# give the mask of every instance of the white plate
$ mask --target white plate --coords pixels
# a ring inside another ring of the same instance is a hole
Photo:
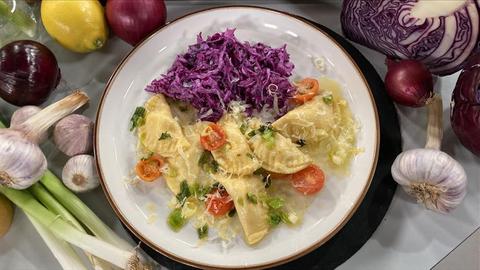
[[[203,268],[217,268],[268,267],[289,261],[305,254],[327,241],[347,222],[362,200],[368,188],[375,169],[379,144],[379,129],[378,118],[373,98],[362,74],[348,55],[335,41],[318,29],[306,22],[286,14],[268,9],[249,7],[223,7],[190,14],[172,22],[152,35],[135,48],[122,62],[110,78],[99,106],[96,129],[95,151],[103,188],[112,206],[119,217],[137,237],[154,249],[163,254],[181,262]],[[302,225],[293,229],[282,226],[274,230],[259,245],[251,247],[238,240],[236,245],[224,251],[217,242],[197,247],[197,234],[193,228],[188,227],[177,233],[171,231],[166,224],[166,218],[169,212],[167,203],[171,196],[161,180],[150,184],[141,183],[137,188],[124,182],[135,163],[135,138],[129,130],[129,120],[136,106],[143,104],[149,94],[144,91],[145,86],[169,68],[177,54],[185,52],[189,44],[195,43],[197,34],[202,32],[204,36],[223,31],[227,28],[236,28],[236,37],[243,41],[260,42],[276,47],[285,44],[295,66],[294,75],[311,76],[321,75],[312,62],[312,57],[322,56],[326,58],[327,74],[341,82],[344,88],[344,93],[353,113],[360,123],[358,146],[366,150],[353,161],[350,176],[341,178],[329,178],[324,189],[316,198],[308,210]]]

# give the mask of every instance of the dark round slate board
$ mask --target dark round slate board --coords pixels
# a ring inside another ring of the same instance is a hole
[[[333,269],[340,265],[356,253],[367,241],[382,221],[394,195],[396,184],[391,176],[390,168],[395,158],[401,151],[401,137],[399,123],[394,105],[384,91],[384,83],[374,68],[369,62],[353,45],[340,35],[322,25],[311,22],[324,31],[338,42],[351,56],[361,69],[369,84],[376,102],[380,121],[381,131],[379,159],[375,174],[369,190],[360,206],[350,220],[338,233],[322,246],[308,254],[298,259],[273,269]],[[171,270],[184,270],[195,269],[172,260],[156,252],[141,242],[141,248],[157,262]],[[134,240],[140,242],[137,238],[127,230]]]

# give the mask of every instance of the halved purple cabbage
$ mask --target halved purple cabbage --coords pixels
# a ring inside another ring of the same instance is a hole
[[[242,43],[237,40],[234,34],[235,29],[228,29],[224,32],[215,34],[204,40],[199,33],[196,44],[190,46],[185,54],[178,55],[171,68],[159,79],[153,80],[146,88],[146,92],[161,93],[173,99],[188,102],[198,110],[199,118],[203,120],[215,121],[219,120],[227,109],[230,102],[240,100],[250,105],[248,112],[259,111],[266,105],[273,109],[275,105],[274,101],[275,97],[278,102],[278,117],[288,112],[289,100],[295,92],[295,89],[288,80],[294,66],[289,60],[289,55],[286,50],[286,45],[279,48],[272,48],[261,43],[253,44],[246,42]],[[278,90],[273,92],[266,89],[272,84],[278,86]]]
[[[480,53],[472,56],[467,63],[465,68],[460,75],[457,82],[453,93],[451,105],[451,122],[452,128],[463,145],[473,153],[479,157],[480,157]]]
[[[470,55],[478,50],[479,34],[479,10],[480,0],[435,1],[429,0],[344,0],[341,17],[342,29],[346,37],[356,42],[378,51],[388,56],[396,58],[418,60],[427,65],[432,73],[439,75],[446,75],[451,74],[461,69]]]

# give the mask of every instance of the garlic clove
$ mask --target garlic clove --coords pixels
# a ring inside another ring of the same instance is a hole
[[[28,119],[42,110],[40,108],[36,106],[25,106],[16,110],[13,114],[10,121],[10,128],[14,129],[18,128],[22,124]],[[44,132],[41,134],[39,134],[39,144],[40,144],[46,141],[48,137],[48,132]]]
[[[90,155],[79,155],[73,157],[69,159],[63,169],[62,174],[62,179],[64,184],[71,190],[77,193],[89,191],[99,186],[99,181],[95,166],[94,157]]]
[[[77,114],[72,114],[62,119],[55,125],[54,132],[54,141],[59,150],[68,156],[73,156],[81,154],[86,154],[92,152],[93,148],[93,122],[88,117]]]
[[[16,130],[2,129],[0,133],[0,161],[0,185],[4,185],[11,188],[18,189],[26,189],[41,178],[47,168],[47,161],[41,149],[36,144],[32,144],[30,140],[26,138],[24,134]]]
[[[423,203],[427,208],[438,212],[447,213],[458,206],[463,200],[466,194],[467,177],[463,167],[454,159],[447,154],[441,151],[433,149],[414,149],[405,151],[398,156],[394,162],[391,169],[392,175],[395,181],[400,184],[407,193],[415,197],[419,203]]]

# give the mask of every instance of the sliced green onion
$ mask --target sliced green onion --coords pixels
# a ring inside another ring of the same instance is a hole
[[[62,267],[64,269],[87,270],[87,269],[74,249],[66,242],[58,238],[50,231],[43,225],[39,223],[36,219],[31,216],[30,214],[26,213],[27,217],[30,221],[52,253]]]
[[[247,130],[248,127],[246,123],[242,123],[240,127],[240,130],[242,134],[245,134]]]
[[[172,230],[177,232],[178,231],[185,225],[186,221],[182,216],[181,211],[182,213],[181,208],[176,208],[170,213],[167,219],[167,222],[170,227]]]
[[[206,224],[201,227],[197,229],[197,233],[200,240],[201,239],[208,237],[208,233],[209,229],[207,224]]]
[[[257,202],[257,196],[254,194],[250,192],[248,192],[246,196],[247,196],[247,200],[252,203],[255,204],[257,204],[258,200]]]
[[[163,132],[160,137],[159,140],[163,140],[167,139],[172,138],[170,134],[171,133],[165,132]]]
[[[322,98],[325,104],[329,105],[332,104],[333,100],[333,95],[329,94],[331,95],[322,96],[324,97]]]
[[[191,196],[191,193],[188,184],[186,180],[183,180],[180,184],[180,191],[176,196],[178,202],[183,206],[187,198]]]
[[[135,111],[130,120],[131,125],[130,130],[131,131],[135,130],[134,129],[139,127],[143,125],[145,122],[146,109],[143,107],[137,107],[135,110]]]
[[[276,197],[272,197],[267,199],[267,204],[270,208],[274,209],[278,209],[284,206],[284,200],[282,198]]]

